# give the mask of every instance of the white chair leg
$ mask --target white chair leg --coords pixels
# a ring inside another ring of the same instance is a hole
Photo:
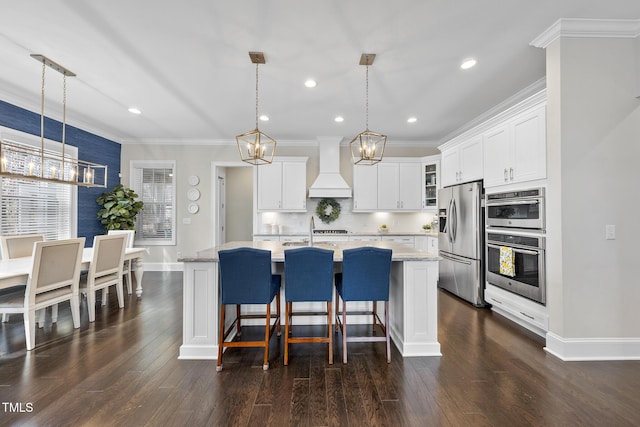
[[[27,350],[32,350],[35,346],[35,326],[36,314],[35,310],[30,310],[24,313],[24,319],[26,342],[26,346]]]
[[[89,318],[89,322],[94,322],[95,320],[95,309],[96,295],[96,291],[94,290],[88,290],[87,293],[87,305]]]
[[[119,306],[121,308],[125,307],[124,306],[124,293],[123,288],[122,277],[120,281],[120,282],[115,285],[116,289]]]
[[[75,294],[77,295],[72,295],[70,302],[72,315],[73,324],[76,329],[80,327],[80,300],[79,295]]]
[[[128,294],[131,295],[132,293],[132,278],[131,269],[129,269],[129,270],[126,274],[127,288]]]
[[[3,313],[2,320],[3,323],[7,323],[9,321],[10,315],[7,313]]]
[[[37,316],[38,318],[37,323],[38,323],[40,328],[43,328],[45,322],[46,310],[47,309],[41,309],[37,311]]]
[[[52,323],[56,323],[57,322],[58,314],[58,304],[54,304],[52,307]]]
[[[108,298],[108,287],[104,288],[103,287],[102,294],[102,301],[101,305],[104,306],[105,306]]]

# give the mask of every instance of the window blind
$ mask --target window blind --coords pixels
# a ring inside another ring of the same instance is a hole
[[[132,162],[132,187],[144,204],[143,210],[138,215],[136,222],[136,242],[140,244],[153,245],[160,245],[175,244],[175,200],[174,167],[173,163],[166,164],[160,163],[150,163],[142,164]]]
[[[76,187],[71,185],[9,177],[1,177],[0,182],[0,233],[4,235],[35,234],[33,233],[44,234],[47,240],[67,239],[75,236]],[[9,155],[6,159],[7,163],[19,168],[29,168],[26,158],[18,156],[14,159]],[[12,137],[12,143],[28,146],[34,145],[32,144],[15,141]],[[53,154],[56,150],[44,150]],[[74,153],[78,151],[74,148]]]

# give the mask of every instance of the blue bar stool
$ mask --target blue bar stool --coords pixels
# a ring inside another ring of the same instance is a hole
[[[329,364],[333,364],[332,298],[333,282],[333,251],[312,247],[305,247],[285,251],[285,298],[286,302],[285,321],[284,365],[288,365],[289,353],[289,344],[302,343],[328,343]],[[296,337],[290,336],[291,332],[292,319],[293,315],[322,315],[327,316],[327,335],[323,337]],[[293,311],[293,302],[321,302],[326,302],[326,311],[317,312],[305,311]]]
[[[344,250],[343,254],[342,273],[335,274],[336,296],[336,330],[340,330],[342,334],[343,352],[343,363],[347,364],[347,342],[371,342],[386,341],[386,361],[390,364],[389,307],[389,290],[392,250],[373,247],[363,247]],[[376,322],[379,322],[384,336],[357,336],[352,337],[347,335],[347,315],[373,315],[373,330],[375,334]],[[372,311],[346,312],[346,305],[347,301],[372,301]],[[385,318],[384,325],[377,313],[377,301],[385,301]],[[339,310],[339,299],[343,300],[342,311]]]
[[[221,302],[220,313],[218,358],[216,369],[219,373],[222,369],[222,359],[224,348],[233,347],[264,347],[264,354],[263,369],[268,371],[269,365],[268,353],[270,337],[277,328],[277,335],[281,336],[280,309],[280,298],[281,276],[272,274],[271,267],[271,251],[245,247],[219,251],[219,270]],[[225,341],[236,325],[236,336],[241,336],[241,319],[249,318],[265,318],[265,336],[263,341]],[[241,315],[241,304],[266,304],[266,315]],[[225,332],[225,304],[236,304],[236,318]],[[277,313],[273,325],[271,325],[271,302],[276,298]]]

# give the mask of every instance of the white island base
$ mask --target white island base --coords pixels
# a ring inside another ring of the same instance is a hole
[[[390,294],[390,332],[392,340],[403,357],[422,356],[441,356],[440,345],[437,339],[437,296],[438,256],[392,242],[367,242],[368,245],[393,249]],[[195,257],[179,259],[184,265],[183,288],[183,343],[180,348],[179,359],[202,359],[217,360],[218,348],[219,296],[217,250],[245,246],[271,250],[274,264],[274,271],[281,273],[284,259],[284,249],[280,242],[231,242],[219,247],[201,251]],[[342,250],[362,246],[365,242],[352,242],[334,246],[316,245],[334,251],[334,261],[339,269],[342,261]],[[358,321],[370,323],[370,319],[360,315],[353,324]],[[282,321],[284,325],[284,308],[282,312]],[[283,293],[287,285],[283,282]],[[284,296],[281,303],[284,307]]]

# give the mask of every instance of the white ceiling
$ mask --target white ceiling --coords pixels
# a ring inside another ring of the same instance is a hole
[[[264,51],[267,63],[260,66],[260,111],[272,118],[258,127],[279,141],[307,141],[319,136],[352,136],[365,129],[365,67],[358,65],[361,53],[377,53],[376,61],[369,69],[369,129],[387,134],[389,143],[411,142],[434,144],[453,134],[471,120],[545,77],[545,52],[528,44],[560,18],[640,19],[640,1],[636,0],[247,0],[191,0],[187,1],[149,0],[82,1],[78,0],[0,0],[2,23],[0,27],[0,99],[39,113],[41,67],[29,54],[40,53],[78,74],[67,82],[67,122],[120,142],[233,143],[235,135],[255,128],[255,67],[249,59],[248,51]],[[61,74],[47,70],[45,115],[60,119],[62,92]],[[467,72],[458,68],[461,60],[476,56],[479,65]],[[318,87],[309,90],[302,85],[307,78],[317,79]],[[126,111],[132,105],[144,112],[138,117]],[[340,125],[332,120],[337,114],[346,117]],[[410,115],[419,118],[413,125],[406,122]]]

